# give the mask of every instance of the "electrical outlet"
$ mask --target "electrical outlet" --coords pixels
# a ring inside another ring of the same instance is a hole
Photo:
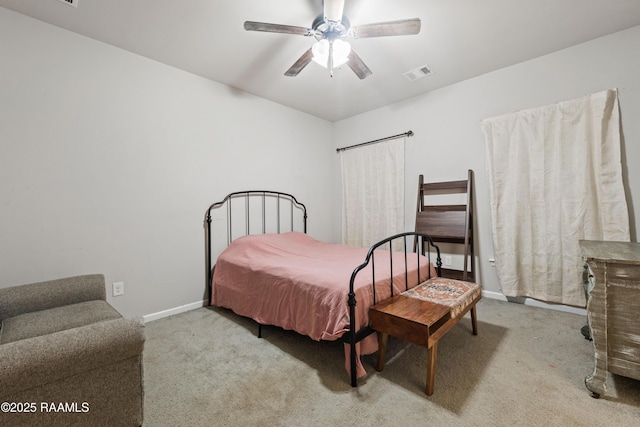
[[[452,264],[452,257],[450,256],[445,256],[444,259],[444,265],[447,266],[451,266]]]
[[[119,296],[124,295],[124,283],[122,282],[114,282],[113,285],[113,296]]]

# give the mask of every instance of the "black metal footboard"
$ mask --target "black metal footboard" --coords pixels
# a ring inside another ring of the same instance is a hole
[[[230,244],[235,238],[250,234],[278,233],[297,230],[307,233],[307,210],[304,204],[300,203],[293,195],[286,193],[273,191],[252,190],[230,193],[222,200],[211,205],[206,212],[204,221],[206,232],[205,262],[206,266],[206,289],[208,301],[210,300],[213,275],[212,224],[214,212],[222,212],[220,220],[222,221],[226,230],[226,245]]]
[[[367,326],[358,331],[356,323],[356,306],[355,283],[356,278],[361,271],[370,266],[372,271],[373,305],[377,304],[376,297],[376,285],[375,268],[376,260],[389,265],[389,278],[391,290],[391,296],[393,296],[393,277],[398,273],[404,271],[405,283],[405,290],[428,279],[430,277],[420,277],[419,258],[421,254],[426,257],[431,264],[431,250],[435,250],[435,264],[437,273],[440,277],[442,264],[439,246],[435,245],[429,235],[413,232],[405,232],[387,238],[371,246],[363,263],[355,268],[350,279],[348,299],[350,319],[350,330],[343,336],[343,340],[350,345],[350,360],[351,382],[352,387],[357,387],[357,376],[356,367],[357,361],[356,344],[374,331]],[[418,283],[409,284],[408,261],[409,256],[416,256],[418,268]],[[404,253],[404,263],[400,266],[394,266],[392,254],[393,251]],[[379,257],[375,257],[377,249],[387,249],[378,253]],[[385,257],[380,261],[380,257]]]

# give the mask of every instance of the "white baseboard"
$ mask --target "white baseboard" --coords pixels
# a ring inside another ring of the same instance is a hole
[[[558,304],[553,304],[547,303],[533,299],[529,298],[524,298],[524,305],[532,306],[549,309],[587,316],[586,309]],[[483,289],[482,296],[488,298],[495,299],[503,301],[508,301],[510,300],[501,293],[490,291],[484,291]]]
[[[497,292],[483,290],[482,292],[482,296],[487,298],[499,300],[504,301],[508,301],[506,297],[501,293]]]
[[[158,312],[149,314],[143,316],[145,323],[149,322],[181,313],[203,307],[207,304],[207,300],[203,300],[172,308]]]

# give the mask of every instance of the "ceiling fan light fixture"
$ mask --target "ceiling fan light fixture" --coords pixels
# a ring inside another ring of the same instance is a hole
[[[332,52],[332,63],[333,67],[338,67],[347,62],[351,51],[351,47],[349,43],[340,39],[330,41],[326,39],[322,39],[313,44],[312,49],[313,57],[313,61],[326,68],[329,68],[329,56]]]
[[[329,51],[329,42],[325,39],[323,39],[318,41],[312,45],[313,61],[321,65],[326,68],[327,67]]]

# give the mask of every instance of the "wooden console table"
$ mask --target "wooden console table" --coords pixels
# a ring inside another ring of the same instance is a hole
[[[593,373],[585,378],[585,385],[595,398],[606,393],[607,372],[635,379],[640,380],[640,319],[638,315],[640,311],[640,243],[581,240],[580,245],[582,255],[589,267],[589,283],[587,307],[587,314],[595,351],[595,367]]]

